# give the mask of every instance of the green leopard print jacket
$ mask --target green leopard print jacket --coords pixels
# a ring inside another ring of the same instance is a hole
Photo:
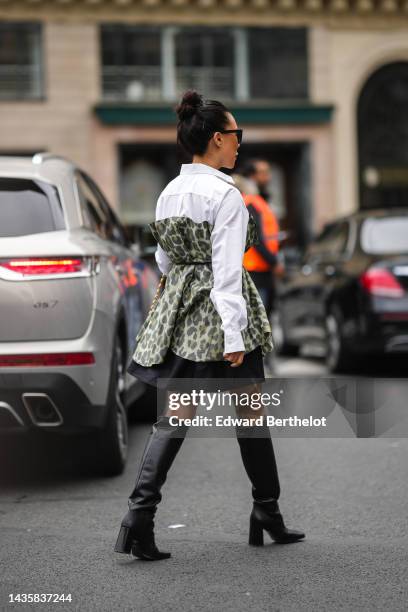
[[[133,360],[146,367],[162,363],[169,347],[177,355],[197,362],[222,361],[224,352],[224,334],[221,328],[222,321],[209,296],[213,283],[213,275],[211,263],[211,242],[210,238],[213,226],[207,221],[195,222],[186,216],[174,216],[150,223],[149,227],[155,239],[167,253],[173,263],[167,276],[164,288],[154,308],[149,312],[136,337],[136,346],[133,356]],[[242,332],[246,354],[260,345],[263,355],[273,350],[271,327],[261,298],[247,270],[242,267],[242,294],[246,302],[248,325]],[[255,244],[260,243],[254,218],[249,214],[245,251]]]

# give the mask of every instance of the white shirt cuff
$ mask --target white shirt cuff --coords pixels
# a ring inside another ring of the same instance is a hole
[[[228,353],[241,351],[245,351],[245,346],[243,341],[241,331],[224,333],[224,353]]]
[[[162,274],[167,275],[169,271],[172,266],[172,262],[165,251],[164,251],[159,244],[155,252],[155,259],[158,266]]]

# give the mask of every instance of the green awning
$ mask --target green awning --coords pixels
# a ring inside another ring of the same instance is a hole
[[[232,104],[228,105],[237,122],[241,124],[256,124],[291,125],[318,124],[330,123],[334,109],[333,105],[315,105],[308,103],[294,103],[282,104],[254,105]],[[176,116],[172,106],[163,104],[159,105],[143,105],[128,103],[100,103],[94,106],[95,114],[103,124],[112,126],[119,125],[164,125],[168,126],[176,124]]]

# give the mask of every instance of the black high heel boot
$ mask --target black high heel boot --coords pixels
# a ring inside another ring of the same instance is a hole
[[[115,552],[131,554],[144,560],[159,560],[171,557],[171,552],[161,551],[157,548],[154,537],[154,511],[148,510],[129,510],[122,522],[115,547]]]
[[[145,448],[135,486],[128,500],[129,511],[123,518],[115,547],[115,552],[131,554],[145,560],[158,560],[170,557],[172,553],[161,551],[156,547],[154,536],[154,518],[158,503],[163,499],[160,491],[166,479],[167,474],[182,444],[188,429],[186,426],[173,426],[169,424],[169,417],[162,416],[153,426]]]
[[[306,537],[303,532],[287,529],[279,510],[278,500],[280,493],[280,486],[275,456],[269,429],[264,419],[262,425],[247,427],[236,427],[237,440],[239,444],[244,467],[252,484],[253,507],[250,518],[249,544],[259,546],[263,545],[263,530],[267,531],[273,540],[280,543],[289,543]]]
[[[304,538],[305,534],[303,532],[286,528],[281,514],[279,508],[277,500],[273,499],[269,501],[254,501],[253,507],[250,518],[249,541],[249,545],[260,546],[264,545],[263,534],[264,529],[275,542],[282,544],[294,542]]]

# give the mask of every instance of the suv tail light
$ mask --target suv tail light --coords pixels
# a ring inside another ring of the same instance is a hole
[[[25,257],[0,259],[0,278],[7,280],[32,280],[50,278],[60,278],[87,277],[91,276],[99,271],[99,258],[94,256],[88,257],[74,257],[64,256],[62,257]]]
[[[360,280],[361,285],[369,294],[382,297],[387,297],[396,298],[404,296],[404,289],[392,273],[386,269],[378,268],[371,268],[361,275]]]

